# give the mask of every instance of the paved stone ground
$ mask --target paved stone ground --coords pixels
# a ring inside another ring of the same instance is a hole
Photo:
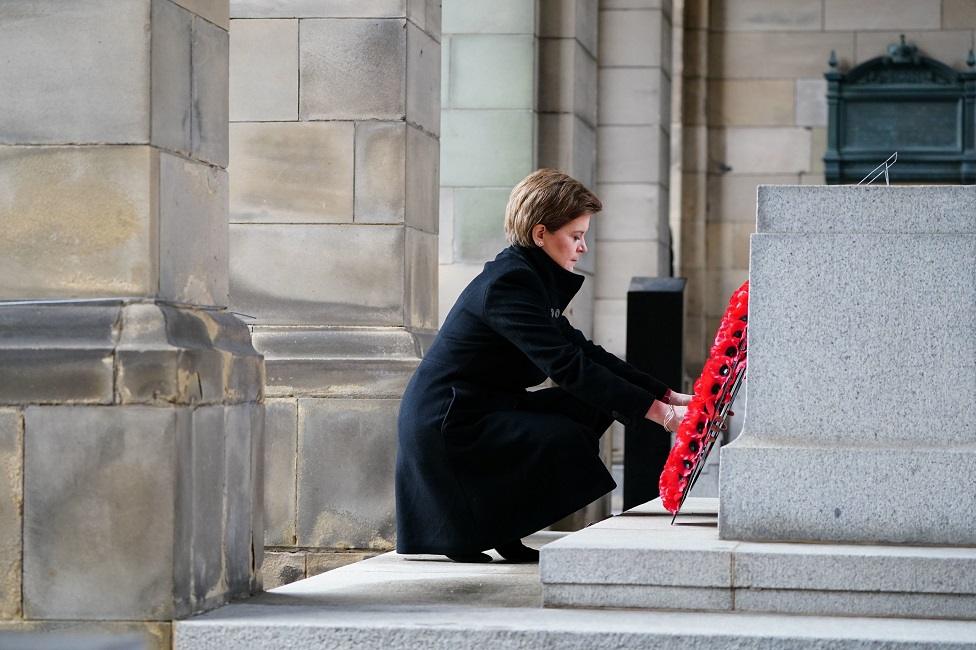
[[[364,648],[446,650],[526,649],[679,648],[683,650],[734,647],[738,650],[793,648],[860,650],[938,648],[976,650],[976,627],[967,622],[659,611],[542,609],[538,566],[511,564],[498,560],[490,564],[457,564],[437,556],[399,556],[389,553],[275,589],[257,597],[175,624],[175,650],[306,648],[355,649]],[[561,533],[540,533],[528,541],[536,547],[560,537]]]

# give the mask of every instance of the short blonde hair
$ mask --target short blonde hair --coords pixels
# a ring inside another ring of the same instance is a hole
[[[526,247],[533,246],[532,230],[536,225],[543,224],[549,232],[553,232],[584,213],[596,213],[603,209],[601,201],[581,183],[566,174],[554,169],[539,169],[526,177],[513,188],[507,204],[504,223],[506,238],[510,244]]]

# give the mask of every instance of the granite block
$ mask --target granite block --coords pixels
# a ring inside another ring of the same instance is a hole
[[[406,26],[406,53],[405,108],[407,121],[429,133],[437,135],[440,131],[440,98],[441,48],[439,43],[412,23],[408,22]]]
[[[545,584],[622,585],[652,585],[670,587],[696,587],[732,589],[732,555],[737,542],[720,540],[715,535],[701,536],[700,529],[714,531],[714,526],[681,528],[666,531],[667,535],[650,535],[645,531],[629,529],[604,529],[595,525],[546,545],[541,552],[540,579]]]
[[[270,546],[286,546],[295,544],[296,477],[297,431],[297,401],[293,399],[268,399],[265,403],[266,414],[265,429],[266,443],[264,449],[264,491],[265,543]]]
[[[406,145],[406,132],[408,128],[404,122],[388,122],[371,121],[356,123],[355,144],[355,222],[360,223],[403,223],[405,210]]]
[[[4,279],[0,299],[25,299],[154,295],[157,288],[157,224],[155,200],[158,159],[153,150],[145,146],[107,147],[1,147],[0,157],[0,222],[5,224],[5,236],[0,239],[0,274]]]
[[[18,88],[17,92],[0,93],[0,144],[148,143],[150,136],[150,1],[118,3],[114,0],[84,0],[68,3],[51,0],[20,0],[0,3],[0,59],[5,63],[0,69],[0,88]]]
[[[732,610],[733,592],[730,588],[687,587],[673,586],[605,584],[552,584],[548,583],[543,585],[543,605],[547,607],[570,608],[623,608],[664,610],[727,611]]]
[[[860,186],[801,187],[797,186],[760,187],[758,191],[758,231],[762,233],[939,234],[971,234],[976,232],[976,186]]]
[[[191,78],[192,98],[191,136],[193,157],[216,166],[226,168],[228,164],[229,78],[229,36],[227,31],[199,17],[194,17],[192,25],[192,74]]]
[[[343,119],[366,119],[399,120],[404,118],[406,110],[405,76],[406,68],[406,22],[399,19],[312,19],[300,21],[300,116],[302,120]]]
[[[179,303],[212,306],[226,306],[228,299],[228,245],[227,222],[228,176],[224,170],[161,152],[159,163],[159,257],[160,261],[159,298]]]
[[[393,487],[396,426],[399,400],[355,399],[299,399],[298,504],[297,540],[301,546],[387,550],[392,547],[395,533]],[[321,471],[326,465],[332,468],[326,475]]]
[[[0,619],[18,618],[21,612],[22,530],[23,484],[23,422],[22,411],[15,409],[0,409]]]
[[[231,302],[235,310],[257,317],[256,324],[379,325],[403,325],[403,287],[405,270],[403,263],[404,230],[400,228],[378,225],[243,225],[231,224]],[[324,250],[330,251],[330,255],[321,255]]]
[[[191,32],[192,14],[165,0],[154,0],[152,4],[151,47],[151,142],[156,146],[186,155],[190,154],[192,148],[191,133]]]
[[[907,442],[886,442],[884,437],[857,445],[829,441],[773,440],[755,435],[750,428],[757,399],[749,398],[749,415],[741,438],[722,449],[720,532],[723,538],[756,541],[799,541],[976,546],[976,527],[972,526],[976,512],[976,484],[962,479],[976,470],[976,449],[969,445],[919,447]],[[750,395],[757,379],[750,364]],[[769,477],[783,477],[788,487]],[[757,481],[755,477],[762,475],[768,480]]]
[[[174,511],[177,473],[173,466],[177,419],[173,410],[138,406],[114,407],[30,406],[25,412],[23,605],[24,617],[35,619],[169,620],[173,614]]]
[[[904,618],[917,618],[922,612],[927,619],[956,619],[973,620],[976,616],[976,596],[969,594],[881,593],[858,591],[818,591],[751,589],[735,589],[735,609],[744,612],[772,612],[805,614],[814,612],[821,616],[862,616]]]
[[[298,119],[298,77],[299,69],[298,40],[299,20],[234,20],[231,25],[229,60],[230,75],[229,86],[229,120],[234,121],[293,121]]]
[[[750,319],[749,433],[753,435],[771,436],[800,443],[812,437],[818,442],[837,440],[849,445],[899,446],[919,442],[919,431],[925,431],[925,444],[953,446],[971,443],[976,436],[976,402],[964,399],[945,399],[937,409],[906,409],[903,405],[927,401],[932,386],[947,380],[952,385],[976,385],[976,340],[970,335],[976,326],[976,236],[961,234],[834,234],[778,233],[752,236]],[[774,209],[761,201],[760,211]]]
[[[230,125],[230,222],[293,223],[351,222],[353,218],[354,168],[354,124],[346,122],[295,122],[291,123],[243,123]]]

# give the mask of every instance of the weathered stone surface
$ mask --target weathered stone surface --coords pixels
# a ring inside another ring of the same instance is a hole
[[[224,420],[225,445],[224,450],[224,533],[221,545],[224,550],[225,577],[228,596],[241,597],[249,594],[252,562],[252,499],[255,495],[252,486],[252,436],[261,437],[262,430],[252,431],[253,425],[263,426],[262,422],[252,422],[252,410],[261,409],[251,403],[225,407]]]
[[[890,30],[915,28],[920,29],[939,29],[941,25],[941,0],[864,0],[854,4],[841,0],[824,0],[824,27],[828,30],[871,30],[886,29]]]
[[[249,413],[251,429],[250,468],[250,527],[249,534],[250,562],[249,567],[250,593],[255,594],[263,590],[262,574],[264,553],[265,522],[263,505],[265,500],[264,495],[266,482],[264,461],[266,440],[265,429],[265,407],[256,403],[250,403]]]
[[[596,130],[577,115],[566,113],[540,113],[538,126],[539,138],[538,155],[539,165],[561,169],[587,186],[592,188],[596,170]]]
[[[520,0],[501,0],[493,5],[493,10],[485,13],[482,7],[468,2],[444,2],[442,6],[442,31],[446,34],[468,33],[481,34],[533,34],[535,30],[536,14],[534,3],[526,3]]]
[[[416,28],[413,23],[406,23],[406,119],[429,133],[438,134],[440,130],[440,98],[439,94],[441,65],[440,56],[440,44],[424,32]],[[392,68],[397,61],[390,61],[389,64]]]
[[[308,553],[306,560],[307,575],[310,577],[341,567],[368,559],[377,555],[375,552],[371,553],[329,552],[331,553]]]
[[[393,487],[396,423],[399,400],[347,399],[299,399],[298,545],[340,548],[363,548],[386,550],[392,546],[395,533]],[[321,471],[326,465],[332,468],[327,474]],[[342,463],[334,463],[341,457]]]
[[[403,221],[405,212],[406,144],[407,125],[403,122],[384,122],[370,121],[356,123],[355,148],[355,222],[360,223],[399,223]]]
[[[585,49],[595,57],[597,53],[598,4],[587,0],[541,0],[539,7],[539,35],[543,37],[576,38]]]
[[[300,123],[231,124],[230,207],[230,222],[298,223],[348,222],[353,220],[354,125],[350,122]]]
[[[793,80],[719,80],[708,83],[708,123],[712,126],[791,126],[801,123],[794,117],[795,89]],[[756,101],[759,96],[763,101]],[[823,85],[824,94],[826,89]]]
[[[662,209],[667,205],[667,192],[655,184],[602,184],[595,188],[604,206],[603,211],[591,221],[591,231],[596,237],[588,233],[588,239],[606,241],[650,240],[660,238],[660,217]]]
[[[191,129],[192,151],[194,157],[220,167],[227,167],[228,162],[229,78],[229,37],[227,31],[205,20],[194,18],[192,28],[192,112]]]
[[[601,66],[625,66],[666,67],[665,58],[670,59],[670,23],[663,16],[662,11],[652,10],[635,10],[631,11],[600,11],[600,34],[613,34],[612,38],[600,38],[599,43],[599,61]]]
[[[295,553],[289,552],[272,551],[265,554],[263,572],[263,581],[265,589],[269,590],[305,578],[306,553],[302,552]]]
[[[820,79],[796,79],[796,124],[800,126],[823,127],[827,126],[826,80]]]
[[[42,148],[0,147],[0,219],[6,232],[0,240],[0,274],[4,278],[2,299],[21,299],[154,295],[157,286],[156,219],[153,205],[158,159],[150,147],[131,147]]]
[[[359,0],[351,3],[346,0],[231,0],[231,17],[236,18],[361,18],[384,17],[405,17],[405,0]]]
[[[437,235],[419,231],[412,228],[407,228],[405,239],[405,263],[406,267],[405,290],[407,294],[405,298],[406,326],[424,330],[434,330],[437,326],[437,282],[438,276]]]
[[[406,165],[405,176],[405,220],[407,225],[431,234],[438,234],[438,201],[440,154],[440,145],[437,139],[409,125],[406,131],[406,156],[410,163]]]
[[[511,187],[533,170],[533,149],[531,145],[534,129],[535,113],[529,110],[444,110],[442,114],[442,137],[441,141],[442,159],[446,162],[441,172],[441,184],[447,186],[486,186]]]
[[[632,182],[667,183],[669,148],[663,144],[669,141],[666,133],[658,126],[601,126],[597,143],[598,155],[597,182]]]
[[[286,546],[295,544],[296,480],[297,428],[297,401],[293,399],[268,399],[265,403],[266,414],[265,427],[264,469],[265,483],[264,495],[265,543],[270,546]]]
[[[714,162],[721,162],[736,173],[761,174],[801,173],[810,170],[811,154],[811,135],[809,129],[784,127],[780,128],[755,128],[734,127],[722,129],[709,130],[709,149],[710,159]]]
[[[717,30],[728,31],[818,31],[822,28],[823,13],[821,0],[799,0],[788,3],[777,2],[773,0],[739,0],[735,2],[723,2],[710,4],[710,25]],[[850,29],[846,24],[839,29]]]
[[[450,41],[451,51],[450,106],[457,108],[500,109],[531,109],[533,105],[535,70],[535,39],[530,35],[508,34],[482,34],[478,35],[454,35]]]
[[[596,61],[577,40],[565,38],[548,38],[540,40],[539,53],[538,107],[540,111],[574,113],[592,126],[596,126],[597,110],[597,66]]]
[[[968,0],[943,0],[942,7],[942,29],[976,28],[976,7]]]
[[[599,120],[601,125],[640,125],[661,124],[664,116],[670,114],[670,95],[668,78],[658,69],[645,67],[629,68],[608,68],[601,69],[599,76]]]
[[[299,69],[298,48],[298,20],[236,20],[231,24],[230,47],[229,116],[231,121],[285,121],[298,119],[298,73]]]
[[[839,60],[844,63],[853,63],[854,49],[854,32],[829,31],[824,32],[713,32],[708,34],[708,59],[707,74],[713,78],[781,79],[786,78],[819,78],[823,73],[831,50],[835,51]]]
[[[191,552],[192,556],[192,597],[196,603],[212,606],[221,601],[226,584],[224,569],[224,500],[226,475],[224,407],[220,405],[197,407],[192,414],[192,475],[193,479]]]
[[[17,618],[21,611],[21,580],[23,480],[23,427],[21,411],[14,409],[0,409],[0,619]]]
[[[17,404],[36,402],[64,402],[111,403],[113,399],[113,349],[115,345],[120,308],[118,304],[107,303],[99,305],[11,305],[0,308],[0,403]]]
[[[80,621],[20,621],[0,621],[0,647],[16,650],[52,650],[69,647],[76,650],[172,650],[172,624],[151,622]]]
[[[268,395],[300,395],[330,397],[383,397],[396,398],[401,395],[420,358],[421,340],[401,328],[330,328],[312,329],[256,327],[254,333],[255,343],[268,358]]]
[[[506,245],[503,226],[505,208],[510,191],[506,189],[484,188],[459,188],[454,190],[454,252],[457,259],[475,262],[489,259]]]
[[[229,9],[227,0],[173,0],[173,1],[203,18],[226,30],[229,28]],[[237,0],[233,0],[230,4],[234,4]]]
[[[255,316],[261,324],[403,325],[403,228],[363,225],[237,225],[231,224],[231,302],[236,310]]]
[[[161,298],[187,304],[226,306],[228,299],[228,242],[226,209],[228,196],[227,173],[220,169],[160,152],[159,183],[159,253],[160,265],[159,294]]]
[[[748,174],[728,173],[719,175],[709,175],[707,182],[707,193],[709,198],[705,213],[706,220],[718,222],[744,222],[755,225],[757,201],[757,193],[759,185],[793,185],[798,183],[798,174]]]
[[[0,59],[5,63],[0,69],[0,87],[18,91],[0,93],[0,143],[24,144],[95,143],[144,143],[149,141],[150,122],[149,89],[150,59],[150,2],[119,3],[113,0],[85,0],[69,3],[52,0],[19,0],[0,4]]]
[[[322,19],[300,21],[300,115],[302,120],[331,119],[403,119],[406,111],[405,100],[406,39],[405,20]]]
[[[174,506],[177,486],[172,460],[175,450],[176,418],[173,410],[144,407],[50,407],[28,407],[25,417],[24,510],[24,616],[33,619],[99,618],[113,620],[157,620],[170,618],[173,612]],[[90,597],[94,589],[100,597]]]
[[[733,595],[732,589],[707,587],[682,587],[651,585],[607,584],[591,585],[581,584],[546,584],[543,589],[545,606],[553,608],[609,608],[652,609],[656,610],[669,609],[685,609],[703,612],[730,610]]]
[[[192,14],[165,0],[152,1],[151,94],[151,140],[154,145],[189,156],[192,148],[191,131],[191,32]]]

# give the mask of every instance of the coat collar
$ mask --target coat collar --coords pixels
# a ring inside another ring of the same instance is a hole
[[[540,276],[547,287],[557,299],[559,309],[563,311],[568,304],[580,289],[585,279],[582,275],[566,270],[553,261],[545,251],[537,247],[525,247],[513,245],[504,250],[526,260]]]

